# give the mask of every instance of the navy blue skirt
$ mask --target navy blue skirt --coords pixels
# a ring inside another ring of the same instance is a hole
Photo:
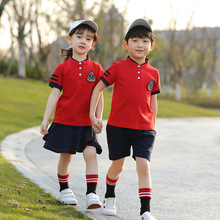
[[[59,153],[65,153],[76,154],[76,152],[83,152],[86,146],[94,146],[96,149],[97,154],[101,154],[102,150],[102,149],[98,142],[96,138],[95,132],[93,131],[91,126],[70,126],[57,123],[52,123],[48,130],[48,134],[43,137],[43,140],[45,140],[45,143],[43,147],[54,152]]]

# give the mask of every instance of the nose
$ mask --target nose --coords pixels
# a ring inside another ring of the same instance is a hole
[[[138,47],[142,47],[143,46],[141,41],[138,42]]]
[[[85,44],[85,40],[86,42],[85,38],[81,38],[81,43],[84,44]]]

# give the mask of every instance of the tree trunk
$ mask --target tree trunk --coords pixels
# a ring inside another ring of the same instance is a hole
[[[18,67],[18,77],[21,78],[26,78],[25,62],[25,53],[23,43],[20,39],[19,41],[19,52]]]

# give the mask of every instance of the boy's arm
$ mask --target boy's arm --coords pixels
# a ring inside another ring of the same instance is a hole
[[[97,119],[101,119],[100,120],[102,119],[103,109],[104,103],[103,94],[101,91],[101,93],[96,109],[96,114],[95,114]]]
[[[55,108],[57,103],[60,96],[60,90],[54,87],[52,90],[47,102],[46,108],[44,116],[40,129],[41,134],[45,135],[46,134],[48,133],[47,130],[48,125],[49,121],[50,118]]]
[[[155,127],[155,123],[156,119],[158,106],[157,103],[157,95],[156,94],[151,96],[150,107],[152,110],[154,115],[153,122],[154,127]]]
[[[103,97],[103,93],[101,91],[101,93],[96,109],[96,115],[95,113],[97,120],[97,122],[99,126],[99,127],[97,130],[95,127],[93,128],[96,134],[97,132],[97,134],[101,133],[102,127],[103,127],[102,120],[103,107],[104,103]]]
[[[90,107],[90,118],[92,125],[93,128],[96,133],[100,133],[102,129],[102,125],[101,120],[102,116],[103,104],[103,97],[102,92],[106,86],[102,81],[99,81],[99,82],[95,87],[92,94],[91,98]]]

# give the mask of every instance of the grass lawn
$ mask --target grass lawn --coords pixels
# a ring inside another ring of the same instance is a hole
[[[37,219],[49,219],[53,220],[58,219],[90,219],[77,212],[76,212],[74,208],[60,204],[57,200],[45,192],[21,174],[8,162],[0,155],[0,214],[0,218],[5,220],[10,219],[16,220],[17,219]],[[0,142],[8,135],[29,127],[40,125],[42,120],[47,100],[51,90],[47,83],[43,83],[39,81],[30,80],[8,79],[0,77]],[[158,101],[159,108],[158,113],[158,117],[197,117],[220,116],[220,112],[212,110],[171,101],[160,99]],[[110,110],[111,96],[112,94],[106,91],[104,94],[105,102],[103,118],[107,120]]]

